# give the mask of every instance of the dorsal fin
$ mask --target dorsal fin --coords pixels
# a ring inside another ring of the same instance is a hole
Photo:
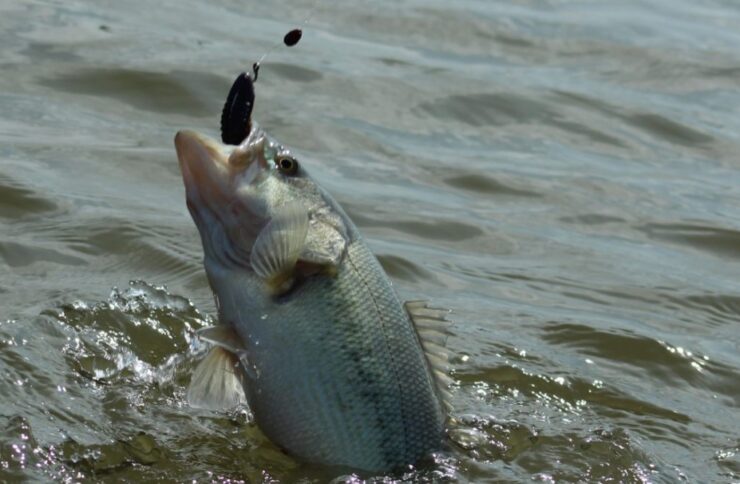
[[[448,412],[452,410],[449,388],[453,381],[449,374],[449,364],[448,353],[445,347],[449,331],[450,322],[445,318],[450,311],[445,309],[429,307],[426,301],[407,301],[404,306],[414,325],[432,372],[440,399],[442,403]]]

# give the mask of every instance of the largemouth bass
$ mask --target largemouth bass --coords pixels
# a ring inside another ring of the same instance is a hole
[[[191,405],[212,408],[228,408],[246,401],[263,433],[289,454],[306,461],[372,471],[386,471],[413,463],[442,446],[446,419],[445,329],[444,311],[430,308],[418,301],[402,304],[384,271],[350,219],[333,198],[310,177],[301,161],[249,119],[246,138],[236,146],[225,145],[192,131],[179,131],[174,139],[186,190],[187,205],[201,236],[206,273],[217,302],[219,325],[201,330],[199,336],[214,346],[195,370],[187,395]]]

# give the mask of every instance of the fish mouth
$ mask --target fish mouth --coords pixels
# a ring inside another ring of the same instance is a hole
[[[188,203],[205,203],[209,205],[217,205],[224,202],[228,194],[231,176],[227,156],[220,144],[205,136],[190,130],[182,130],[177,133],[174,141],[180,167],[185,185]]]
[[[189,201],[198,198],[214,206],[227,202],[229,198],[233,197],[237,178],[240,184],[249,183],[258,178],[261,172],[267,171],[269,164],[265,156],[265,148],[268,142],[261,130],[253,129],[249,136],[237,147],[224,145],[213,139],[190,130],[182,130],[177,133],[174,141],[181,170]]]
[[[201,235],[205,252],[212,257],[235,265],[238,261],[249,260],[240,252],[250,247],[265,221],[260,210],[241,194],[240,189],[258,182],[268,170],[268,163],[264,156],[265,137],[257,133],[238,146],[226,146],[215,140],[190,130],[182,130],[176,134],[174,142],[186,192],[187,207]]]

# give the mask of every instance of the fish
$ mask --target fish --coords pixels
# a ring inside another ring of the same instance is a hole
[[[236,81],[223,112],[227,119],[235,88],[247,91],[249,106],[235,111],[244,123],[241,143],[232,128],[224,143],[189,129],[177,132],[174,142],[185,188],[187,206],[201,238],[205,271],[216,301],[218,324],[198,330],[198,337],[213,346],[194,370],[186,396],[191,406],[219,410],[247,404],[259,429],[277,446],[300,461],[383,473],[411,465],[443,448],[450,407],[448,359],[445,343],[449,333],[448,310],[430,307],[425,301],[401,301],[383,268],[345,211],[309,174],[303,162],[250,118],[255,92],[249,77],[242,74]]]

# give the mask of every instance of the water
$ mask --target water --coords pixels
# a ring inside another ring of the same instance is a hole
[[[405,298],[425,298],[454,310],[454,414],[461,424],[451,432],[452,446],[410,471],[385,478],[424,481],[556,481],[731,482],[740,479],[739,369],[740,263],[740,6],[727,0],[450,2],[413,0],[406,2],[320,2],[297,48],[278,48],[261,70],[255,113],[260,123],[299,154],[308,170],[348,209]],[[265,440],[244,410],[221,414],[192,410],[183,393],[202,348],[190,338],[194,329],[212,323],[213,304],[201,264],[200,240],[186,210],[172,139],[177,129],[190,128],[216,135],[220,108],[233,78],[306,16],[313,2],[191,1],[9,1],[0,2],[0,369],[0,480],[223,480],[320,482],[351,479],[346,470],[324,469],[295,462]]]

